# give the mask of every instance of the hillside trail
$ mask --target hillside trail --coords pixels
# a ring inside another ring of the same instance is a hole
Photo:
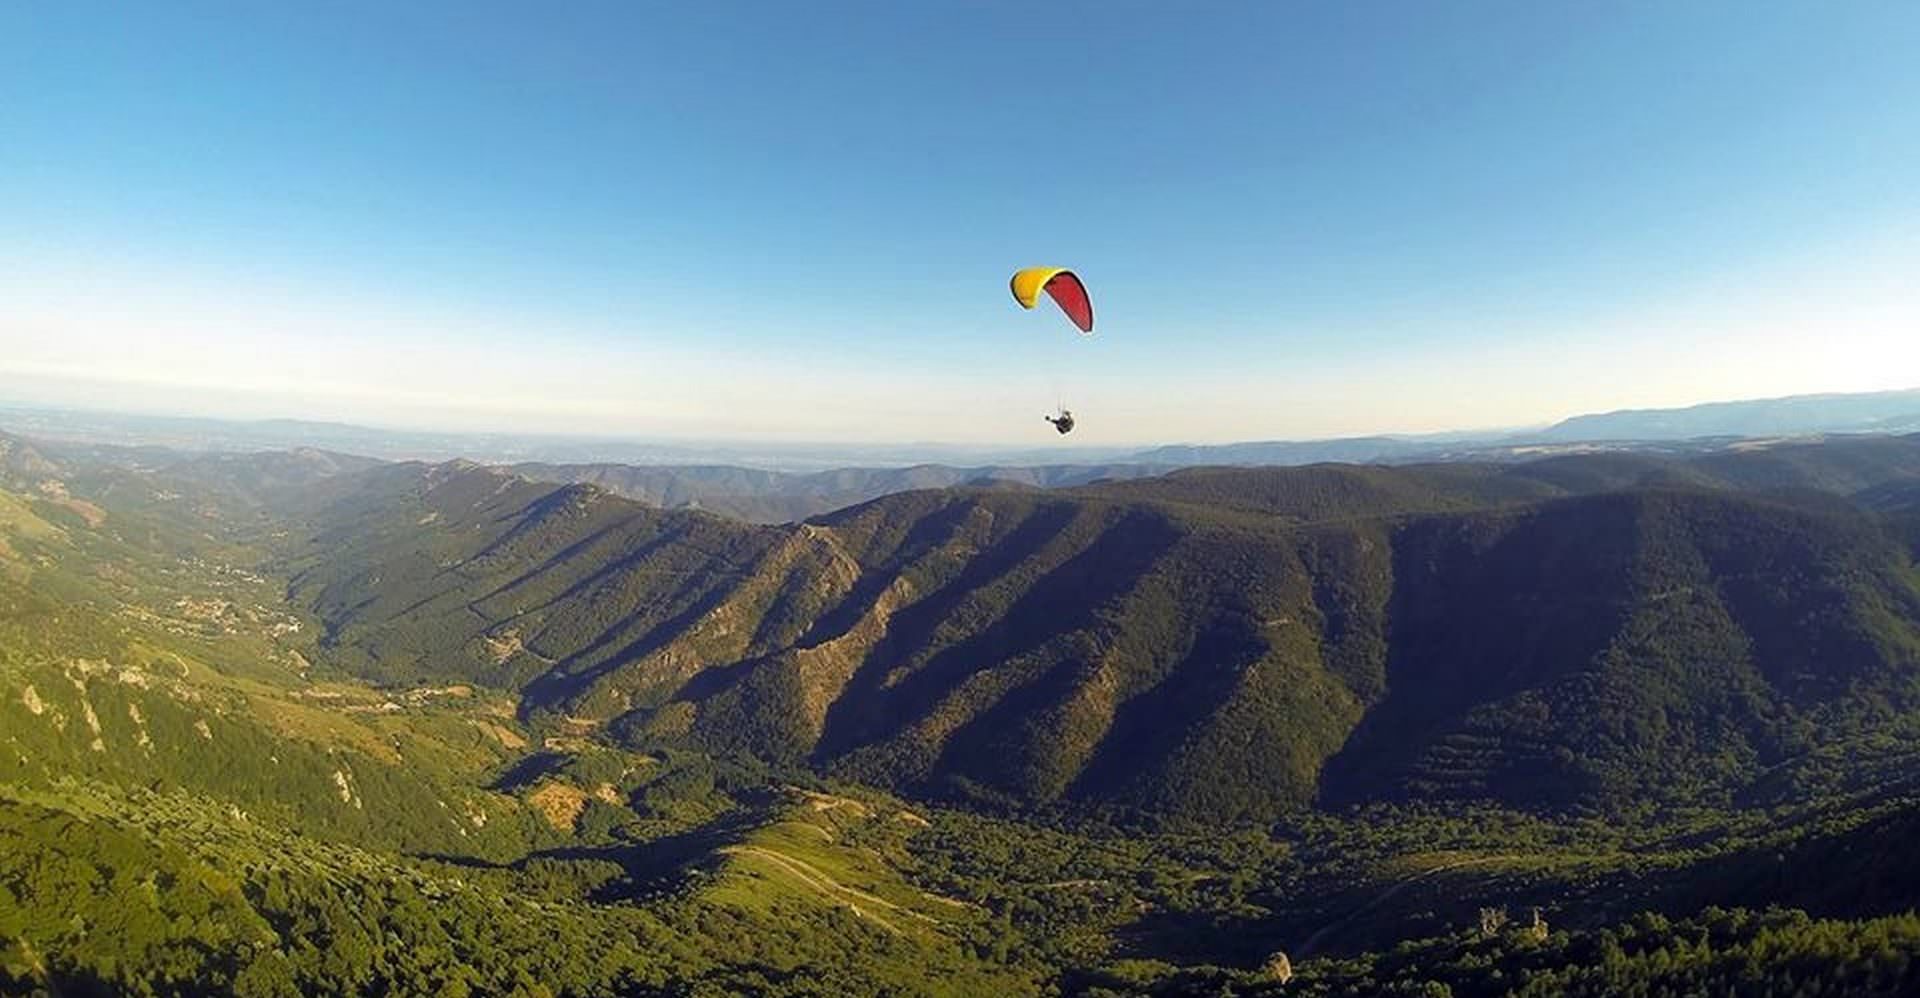
[[[1321,928],[1306,940],[1291,958],[1296,961],[1305,959],[1318,950],[1327,937],[1345,927],[1359,917],[1377,908],[1417,882],[1450,871],[1473,865],[1518,858],[1512,854],[1469,858],[1433,867],[1404,878],[1390,886],[1367,902],[1336,921]]]
[[[823,871],[802,859],[774,850],[756,846],[729,846],[722,849],[722,853],[753,855],[774,863],[810,888],[835,900],[844,900],[844,896],[850,896],[895,913],[913,918],[935,926],[941,924],[935,918],[899,905],[871,893],[839,883]],[[897,934],[899,930],[878,915],[862,911],[859,907],[848,903],[857,913],[870,918]]]

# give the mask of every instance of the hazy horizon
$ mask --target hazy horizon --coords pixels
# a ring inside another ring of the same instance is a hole
[[[885,438],[838,439],[749,432],[713,435],[650,433],[641,428],[633,431],[527,427],[505,418],[467,423],[457,420],[356,418],[350,409],[309,413],[274,405],[265,394],[231,407],[195,405],[205,394],[160,390],[128,396],[125,391],[132,383],[26,376],[0,389],[0,410],[63,412],[163,420],[230,422],[240,424],[285,422],[323,425],[400,434],[439,434],[469,436],[520,436],[641,443],[823,445],[843,444],[852,447],[921,446],[978,449],[1049,449],[1054,442],[1045,438],[1002,440]],[[1100,445],[1102,450],[1187,445],[1212,445],[1266,441],[1310,442],[1369,437],[1435,437],[1520,433],[1549,427],[1565,419],[1594,413],[1582,411],[1522,424],[1464,426],[1417,430],[1383,429],[1311,436],[1280,436],[1255,432],[1216,439],[1150,438]],[[1666,408],[1746,400],[1704,399]],[[1912,385],[1887,390],[1920,390]],[[1073,448],[1079,442],[1069,441],[1059,446]],[[1848,394],[1812,392],[1800,395]]]
[[[1553,420],[1522,426],[1482,426],[1412,433],[1393,432],[1305,438],[1253,436],[1224,441],[1161,440],[1099,445],[1037,446],[1029,442],[907,440],[843,441],[798,438],[671,436],[526,430],[507,425],[470,428],[314,419],[286,415],[230,416],[160,407],[149,409],[39,401],[0,394],[0,430],[34,437],[48,434],[47,419],[64,421],[54,439],[135,443],[203,449],[205,444],[184,445],[167,432],[192,435],[207,423],[256,432],[280,425],[372,435],[362,449],[329,440],[303,445],[296,439],[254,441],[243,450],[310,446],[395,459],[443,460],[459,456],[499,462],[618,463],[645,465],[723,464],[795,470],[872,466],[895,467],[919,463],[1092,464],[1131,459],[1161,448],[1334,444],[1371,439],[1390,439],[1435,445],[1514,446],[1552,442],[1563,446],[1600,438],[1551,439],[1547,434],[1567,421],[1642,413],[1676,413],[1720,406],[1849,399],[1920,393],[1920,385],[1879,392],[1857,393],[1813,393],[1750,399],[1706,399],[1680,406],[1571,412]],[[1789,436],[1884,431],[1852,429],[1810,429],[1785,433]],[[1691,439],[1687,435],[1620,439],[1643,444]],[[210,449],[231,450],[236,441],[226,440]],[[78,417],[78,425],[63,425],[71,417]]]
[[[726,11],[584,6],[534,15],[501,8],[221,9],[218,16],[76,4],[0,13],[0,213],[0,396],[46,405],[328,421],[434,431],[561,434],[631,439],[1098,448],[1538,427],[1579,413],[1911,386],[1920,367],[1920,61],[1920,9],[1898,4],[1766,8],[1716,4],[1419,8],[1220,7],[1220,13],[1079,6],[1071,45],[1014,6]],[[1008,272],[1040,262],[1074,266],[1091,286],[1100,328],[1082,342],[1054,314],[1021,312],[1004,291]],[[1082,417],[1065,441],[1038,420],[1059,401]]]

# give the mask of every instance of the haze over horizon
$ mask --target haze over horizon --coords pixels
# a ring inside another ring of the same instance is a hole
[[[1039,413],[1061,399],[1083,416],[1072,446],[1315,438],[1541,425],[1584,412],[1913,386],[1920,363],[1920,87],[1920,8],[1884,2],[1834,8],[1673,5],[1151,9],[1068,5],[1071,40],[1012,4],[937,11],[875,5],[735,11],[584,5],[535,15],[503,7],[123,8],[81,3],[0,11],[0,398],[17,401],[245,418],[284,417],[410,428],[638,437],[1049,445]],[[1090,284],[1101,326],[1090,342],[1006,299],[1006,274],[1037,262],[1074,266]]]

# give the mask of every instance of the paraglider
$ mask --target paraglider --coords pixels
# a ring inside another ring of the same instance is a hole
[[[1091,336],[1093,329],[1093,311],[1090,297],[1084,284],[1074,272],[1065,268],[1038,267],[1019,270],[1010,279],[1010,289],[1015,300],[1024,308],[1030,310],[1036,307],[1042,292],[1051,297],[1070,322],[1085,336]],[[1042,416],[1062,435],[1070,433],[1076,424],[1071,411],[1061,406],[1057,416]]]
[[[1062,268],[1039,267],[1020,270],[1010,279],[1010,288],[1015,299],[1026,309],[1035,309],[1042,289],[1048,294],[1083,335],[1091,335],[1093,331],[1093,313],[1090,297],[1080,278],[1070,270]]]

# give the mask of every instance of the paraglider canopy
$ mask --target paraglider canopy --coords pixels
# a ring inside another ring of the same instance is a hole
[[[1025,309],[1035,308],[1042,289],[1051,297],[1082,334],[1089,335],[1093,332],[1093,314],[1090,297],[1083,283],[1072,271],[1062,268],[1039,267],[1024,269],[1013,275],[1010,285],[1013,296]]]

